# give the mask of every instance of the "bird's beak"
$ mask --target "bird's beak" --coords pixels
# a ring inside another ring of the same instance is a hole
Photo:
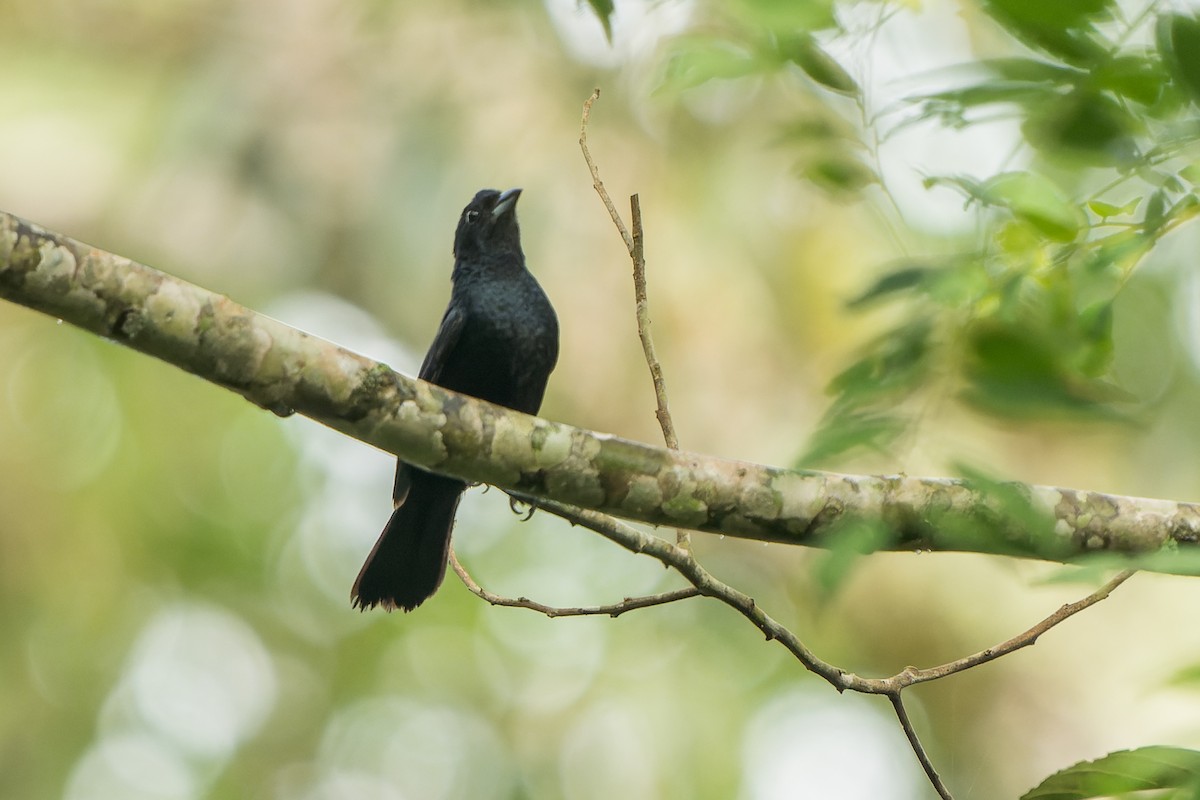
[[[496,205],[491,212],[493,219],[498,219],[505,214],[509,212],[514,208],[522,190],[521,188],[514,188],[503,192],[500,196]]]

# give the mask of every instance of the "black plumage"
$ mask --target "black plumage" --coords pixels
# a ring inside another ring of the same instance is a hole
[[[463,211],[455,234],[451,300],[418,375],[421,379],[530,414],[537,413],[558,354],[558,325],[554,310],[525,263],[515,211],[520,188],[502,192],[488,189],[479,191]],[[353,604],[359,608],[414,609],[437,591],[445,573],[455,512],[466,484],[460,480],[431,473],[399,461],[393,494],[395,509],[358,576],[352,591]]]

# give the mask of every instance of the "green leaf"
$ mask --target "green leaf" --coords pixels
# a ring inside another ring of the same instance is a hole
[[[785,38],[781,43],[780,51],[783,56],[797,65],[815,82],[838,93],[857,96],[860,92],[859,86],[840,64],[821,48],[813,36],[805,34]]]
[[[1054,32],[1084,29],[1090,26],[1091,20],[1108,15],[1112,0],[1069,0],[1065,2],[1046,2],[1042,0],[986,0],[986,5],[990,12],[1002,15],[1009,20],[1027,28]]]
[[[864,449],[883,453],[907,427],[905,421],[889,414],[840,408],[836,406],[826,416],[810,438],[807,449],[795,462],[796,468],[810,468],[829,464],[833,459],[855,450]]]
[[[1108,167],[1128,165],[1135,161],[1138,149],[1131,133],[1141,128],[1141,122],[1129,109],[1106,93],[1097,92],[1091,89],[1077,89],[1051,103],[1041,106],[1028,115],[1023,130],[1030,143],[1041,149],[1050,151],[1057,155],[1070,156],[1083,160],[1087,165]]]
[[[1107,218],[1132,214],[1140,203],[1143,198],[1137,197],[1120,206],[1105,201],[1097,200],[1090,200],[1087,204],[1090,209],[1099,216],[1103,218]]]
[[[794,0],[739,0],[728,4],[735,14],[756,27],[770,31],[812,31],[830,28],[836,25],[832,0],[805,0],[801,2]]]
[[[1193,664],[1178,671],[1168,679],[1167,685],[1177,687],[1189,689],[1200,689],[1200,664]]]
[[[980,194],[989,204],[1009,209],[1016,217],[1029,223],[1046,236],[1056,241],[1069,242],[1075,239],[1086,222],[1082,211],[1076,206],[1048,179],[1035,173],[1023,172],[1011,172],[998,175],[984,183],[980,189]]]
[[[1150,51],[1145,51],[1140,55],[1124,55],[1115,57],[1095,67],[1090,74],[1090,79],[1097,87],[1111,91],[1115,94],[1146,106],[1156,103],[1161,97],[1168,77],[1161,61]]]
[[[1085,73],[1081,70],[1041,59],[1014,57],[1010,58],[983,59],[979,62],[980,66],[1007,80],[1034,83],[1044,83],[1056,85],[1073,84]]]
[[[1055,560],[1061,559],[1071,547],[1056,531],[1053,515],[1033,499],[1028,486],[995,478],[984,471],[961,462],[955,469],[985,501],[968,519],[956,514],[932,512],[928,520],[935,530],[934,541],[950,546],[972,543],[981,550],[1016,555],[1028,555]]]
[[[1173,78],[1195,103],[1200,103],[1200,21],[1197,17],[1178,14],[1160,16],[1157,28],[1158,46]]]
[[[1124,213],[1121,207],[1105,202],[1097,200],[1088,201],[1088,207],[1095,213],[1102,218],[1106,218],[1119,215]]]
[[[596,15],[603,27],[606,38],[611,45],[612,42],[612,27],[611,18],[614,12],[614,0],[587,0],[588,4]]]
[[[1009,30],[1013,35],[1031,45],[1071,63],[1085,65],[1097,63],[1107,57],[1107,47],[1098,41],[1092,22],[1108,16],[1113,0],[1062,0],[1055,2],[1044,0],[985,0],[983,4],[986,11]]]
[[[1134,750],[1114,752],[1094,761],[1079,763],[1053,775],[1022,796],[1021,800],[1090,800],[1094,798],[1134,798],[1136,793],[1157,790],[1178,790],[1172,793],[1155,797],[1182,800],[1195,797],[1200,787],[1200,752],[1172,747],[1152,746]]]
[[[928,320],[921,319],[900,326],[874,341],[863,357],[833,379],[828,388],[829,393],[840,396],[839,402],[845,406],[858,407],[881,397],[887,397],[894,402],[898,393],[906,394],[914,389],[921,381],[928,365],[932,328]]]
[[[1079,313],[1079,327],[1086,346],[1082,349],[1076,364],[1082,375],[1089,377],[1099,377],[1107,372],[1111,365],[1114,351],[1113,334],[1113,304],[1110,299],[1085,308]]]
[[[924,283],[936,270],[930,267],[913,265],[900,268],[884,275],[871,286],[859,295],[846,303],[848,309],[856,309],[893,294],[917,287]]]
[[[1192,163],[1185,166],[1177,172],[1178,176],[1182,178],[1194,186],[1200,184],[1200,164]]]
[[[667,60],[662,80],[657,88],[658,91],[668,90],[681,91],[698,86],[715,79],[732,79],[742,77],[762,71],[763,65],[749,50],[723,38],[697,35],[682,37],[674,42],[672,53]]]
[[[843,197],[855,194],[872,183],[878,183],[878,179],[873,170],[850,153],[825,153],[802,165],[799,170],[802,177],[810,181],[818,187],[832,195]]]
[[[1103,552],[1069,558],[1069,567],[1047,579],[1046,583],[1090,582],[1097,583],[1110,577],[1116,571],[1128,569],[1139,569],[1159,573],[1194,577],[1200,575],[1200,554],[1191,549],[1182,550],[1177,547],[1165,546],[1158,551],[1147,553],[1123,553]]]
[[[962,394],[965,401],[988,413],[1008,417],[1027,417],[1048,414],[1091,414],[1112,417],[1116,414],[1102,405],[1115,390],[1076,373],[1065,359],[1068,354],[1061,352],[1052,337],[1027,326],[1021,327],[998,324],[980,324],[970,333],[966,371],[971,386]]]
[[[1122,273],[1146,253],[1148,248],[1153,245],[1153,240],[1137,230],[1123,230],[1092,242],[1093,249],[1088,263],[1091,269],[1098,270],[1113,268]]]
[[[826,551],[813,560],[813,575],[822,600],[829,600],[853,573],[862,562],[863,557],[886,547],[894,537],[891,531],[880,522],[856,519],[847,519],[835,525],[821,537],[821,545]]]
[[[1152,234],[1162,225],[1165,219],[1166,199],[1165,192],[1161,189],[1151,195],[1146,208],[1142,223],[1144,229],[1147,234]]]

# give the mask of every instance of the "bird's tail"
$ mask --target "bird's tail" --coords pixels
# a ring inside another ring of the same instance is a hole
[[[357,608],[366,609],[379,605],[388,610],[399,608],[409,612],[434,594],[443,579],[447,563],[451,533],[456,509],[466,485],[460,481],[411,468],[411,483],[403,503],[396,508],[363,566],[352,588],[352,602]]]

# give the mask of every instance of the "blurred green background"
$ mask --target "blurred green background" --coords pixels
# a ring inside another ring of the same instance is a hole
[[[638,191],[645,218],[652,315],[677,429],[685,449],[773,464],[797,463],[831,402],[823,388],[904,314],[900,310],[846,308],[894,259],[959,252],[981,226],[958,194],[922,182],[930,174],[993,175],[1019,162],[1020,121],[1003,113],[965,126],[916,124],[874,144],[869,163],[889,193],[862,186],[841,162],[814,160],[795,119],[870,127],[903,96],[935,89],[943,68],[1014,48],[973,4],[848,5],[837,10],[844,35],[828,46],[872,100],[864,106],[797,75],[758,75],[673,49],[734,20],[831,11],[825,4],[618,2],[611,45],[594,13],[572,1],[406,3],[374,0],[0,0],[0,208],[191,281],[413,374],[448,298],[453,224],[477,188],[525,188],[519,211],[528,260],[560,313],[563,351],[542,414],[572,424],[657,443],[653,396],[635,333],[628,258],[593,190],[577,145],[582,101],[599,85],[589,142],[617,205]],[[280,420],[197,378],[7,303],[0,314],[0,798],[146,798],[924,798],[932,795],[884,701],[835,694],[729,610],[702,599],[610,618],[550,619],[477,601],[451,575],[433,600],[411,615],[352,612],[348,588],[390,510],[391,458],[301,419]],[[1117,749],[1158,743],[1200,748],[1200,695],[1171,678],[1200,660],[1198,580],[1145,575],[1022,653],[909,693],[913,714],[937,765],[958,798],[1012,798],[1063,766]],[[967,462],[1005,478],[1175,499],[1200,497],[1196,233],[1181,226],[1124,280],[1113,311],[1111,377],[1139,400],[1136,422],[996,418],[955,402],[954,374],[933,369],[900,437],[822,462],[846,470],[944,474]],[[874,554],[833,582],[823,553],[697,535],[698,556],[833,662],[869,676],[947,661],[1009,637],[1095,585],[1056,581],[1062,567],[975,555]],[[489,590],[562,605],[599,604],[680,585],[659,566],[542,513],[523,524],[499,492],[475,490],[463,501],[454,542],[461,558]]]

